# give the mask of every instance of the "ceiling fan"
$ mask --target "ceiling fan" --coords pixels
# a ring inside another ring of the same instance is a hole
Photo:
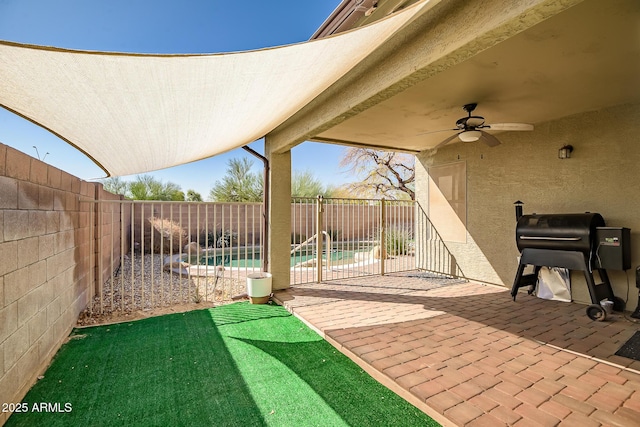
[[[437,131],[427,132],[420,135],[437,132],[450,131],[461,131],[443,140],[433,148],[438,148],[452,141],[457,137],[464,142],[474,142],[480,140],[491,147],[499,145],[500,141],[494,136],[484,130],[509,131],[532,131],[534,127],[530,124],[520,123],[505,123],[485,124],[484,117],[471,115],[477,106],[477,103],[471,103],[463,106],[463,109],[468,112],[468,116],[461,118],[456,121],[456,128]]]

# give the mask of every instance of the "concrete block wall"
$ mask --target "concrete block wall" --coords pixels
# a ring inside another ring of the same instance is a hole
[[[255,243],[259,244],[261,231],[263,227],[262,210],[262,203],[171,203],[145,202],[134,204],[133,217],[134,241],[140,244],[144,243],[145,251],[149,251],[151,247],[151,241],[152,229],[148,219],[152,217],[162,218],[176,222],[187,231],[190,241],[200,241],[201,246],[205,245],[204,232],[215,233],[222,230],[237,233],[237,240],[235,244],[243,245]],[[131,212],[130,206],[126,206],[125,211]],[[144,240],[139,236],[144,229]]]
[[[130,233],[131,213],[129,209],[124,209],[119,201],[123,200],[124,196],[113,194],[105,190],[101,184],[95,184],[95,199],[103,202],[93,204],[90,220],[96,226],[90,238],[96,241],[96,248],[101,248],[96,256],[95,266],[96,270],[95,283],[95,290],[100,289],[100,278],[104,282],[111,276],[111,272],[116,270],[120,267],[121,252],[129,253],[131,246]]]
[[[377,237],[380,227],[380,207],[379,203],[369,205],[364,203],[351,204],[343,203],[339,200],[335,203],[326,200],[323,209],[323,229],[333,232],[333,236],[339,241],[366,240]],[[295,236],[297,244],[312,236],[315,232],[315,227],[317,211],[316,203],[294,203],[291,209],[291,233]],[[414,223],[415,206],[410,203],[394,205],[392,201],[388,201],[386,211],[387,224],[399,225],[405,229],[411,229]]]
[[[79,313],[85,308],[93,293],[96,270],[96,245],[91,239],[95,234],[95,204],[80,201],[100,197],[119,197],[103,193],[101,184],[89,183],[44,163],[10,147],[0,144],[0,403],[18,403],[46,367],[75,324]],[[0,425],[5,422],[9,414],[0,413]]]
[[[174,203],[143,202],[134,204],[133,211],[130,205],[124,205],[124,213],[130,216],[133,212],[133,225],[134,241],[140,244],[144,243],[145,251],[149,251],[152,231],[148,219],[152,217],[165,218],[180,224],[188,232],[190,241],[197,241],[200,234],[200,244],[205,245],[203,233],[206,229],[208,232],[231,231],[237,234],[237,244],[242,245],[255,243],[259,244],[262,226],[262,203]],[[369,238],[378,232],[380,219],[380,205],[352,204],[326,201],[324,206],[323,229],[334,231],[339,240],[346,241]],[[315,234],[316,203],[298,203],[291,203],[291,234],[296,236],[296,244]],[[386,218],[390,224],[400,224],[407,228],[413,224],[415,207],[409,203],[397,206],[388,201]],[[104,210],[120,208],[120,204],[113,204],[114,208],[105,206]],[[111,230],[105,229],[103,233],[107,236]],[[144,230],[144,240],[139,236]],[[105,251],[109,252],[109,247],[104,247]]]

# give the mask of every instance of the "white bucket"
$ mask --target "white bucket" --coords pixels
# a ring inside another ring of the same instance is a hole
[[[252,304],[264,304],[268,302],[272,291],[272,275],[269,273],[262,272],[260,273],[253,273],[247,276],[247,293]]]

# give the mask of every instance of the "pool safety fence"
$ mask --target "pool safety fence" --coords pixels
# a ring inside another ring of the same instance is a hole
[[[267,255],[263,250],[264,212],[262,203],[178,202],[117,200],[113,201],[86,201],[95,204],[90,220],[94,225],[90,239],[95,242],[94,273],[95,293],[87,314],[125,313],[197,302],[224,303],[246,296],[246,276],[261,271]],[[293,198],[291,206],[291,285],[422,269],[448,276],[464,276],[419,204],[412,201],[319,198]]]
[[[88,309],[89,314],[100,313],[130,312],[204,301],[218,303],[228,302],[246,293],[246,276],[259,270],[265,254],[260,250],[264,232],[262,203],[223,203],[140,201],[123,200],[119,201],[97,201],[90,220],[96,224],[95,287],[93,302]]]
[[[455,257],[448,247],[422,207],[416,202],[416,215],[414,224],[416,240],[415,243],[415,265],[416,269],[433,273],[444,277],[461,278],[466,278],[466,277]]]
[[[292,202],[292,264],[292,283],[296,284],[405,271],[416,270],[414,230],[416,203],[411,201],[364,199],[319,198],[294,198]]]

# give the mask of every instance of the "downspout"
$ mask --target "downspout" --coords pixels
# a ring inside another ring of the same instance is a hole
[[[263,218],[264,234],[262,239],[261,258],[262,272],[268,272],[268,259],[267,252],[268,254],[269,220],[269,163],[268,159],[251,148],[245,145],[241,148],[263,161],[264,166],[263,171],[263,184],[264,182],[263,191]]]

